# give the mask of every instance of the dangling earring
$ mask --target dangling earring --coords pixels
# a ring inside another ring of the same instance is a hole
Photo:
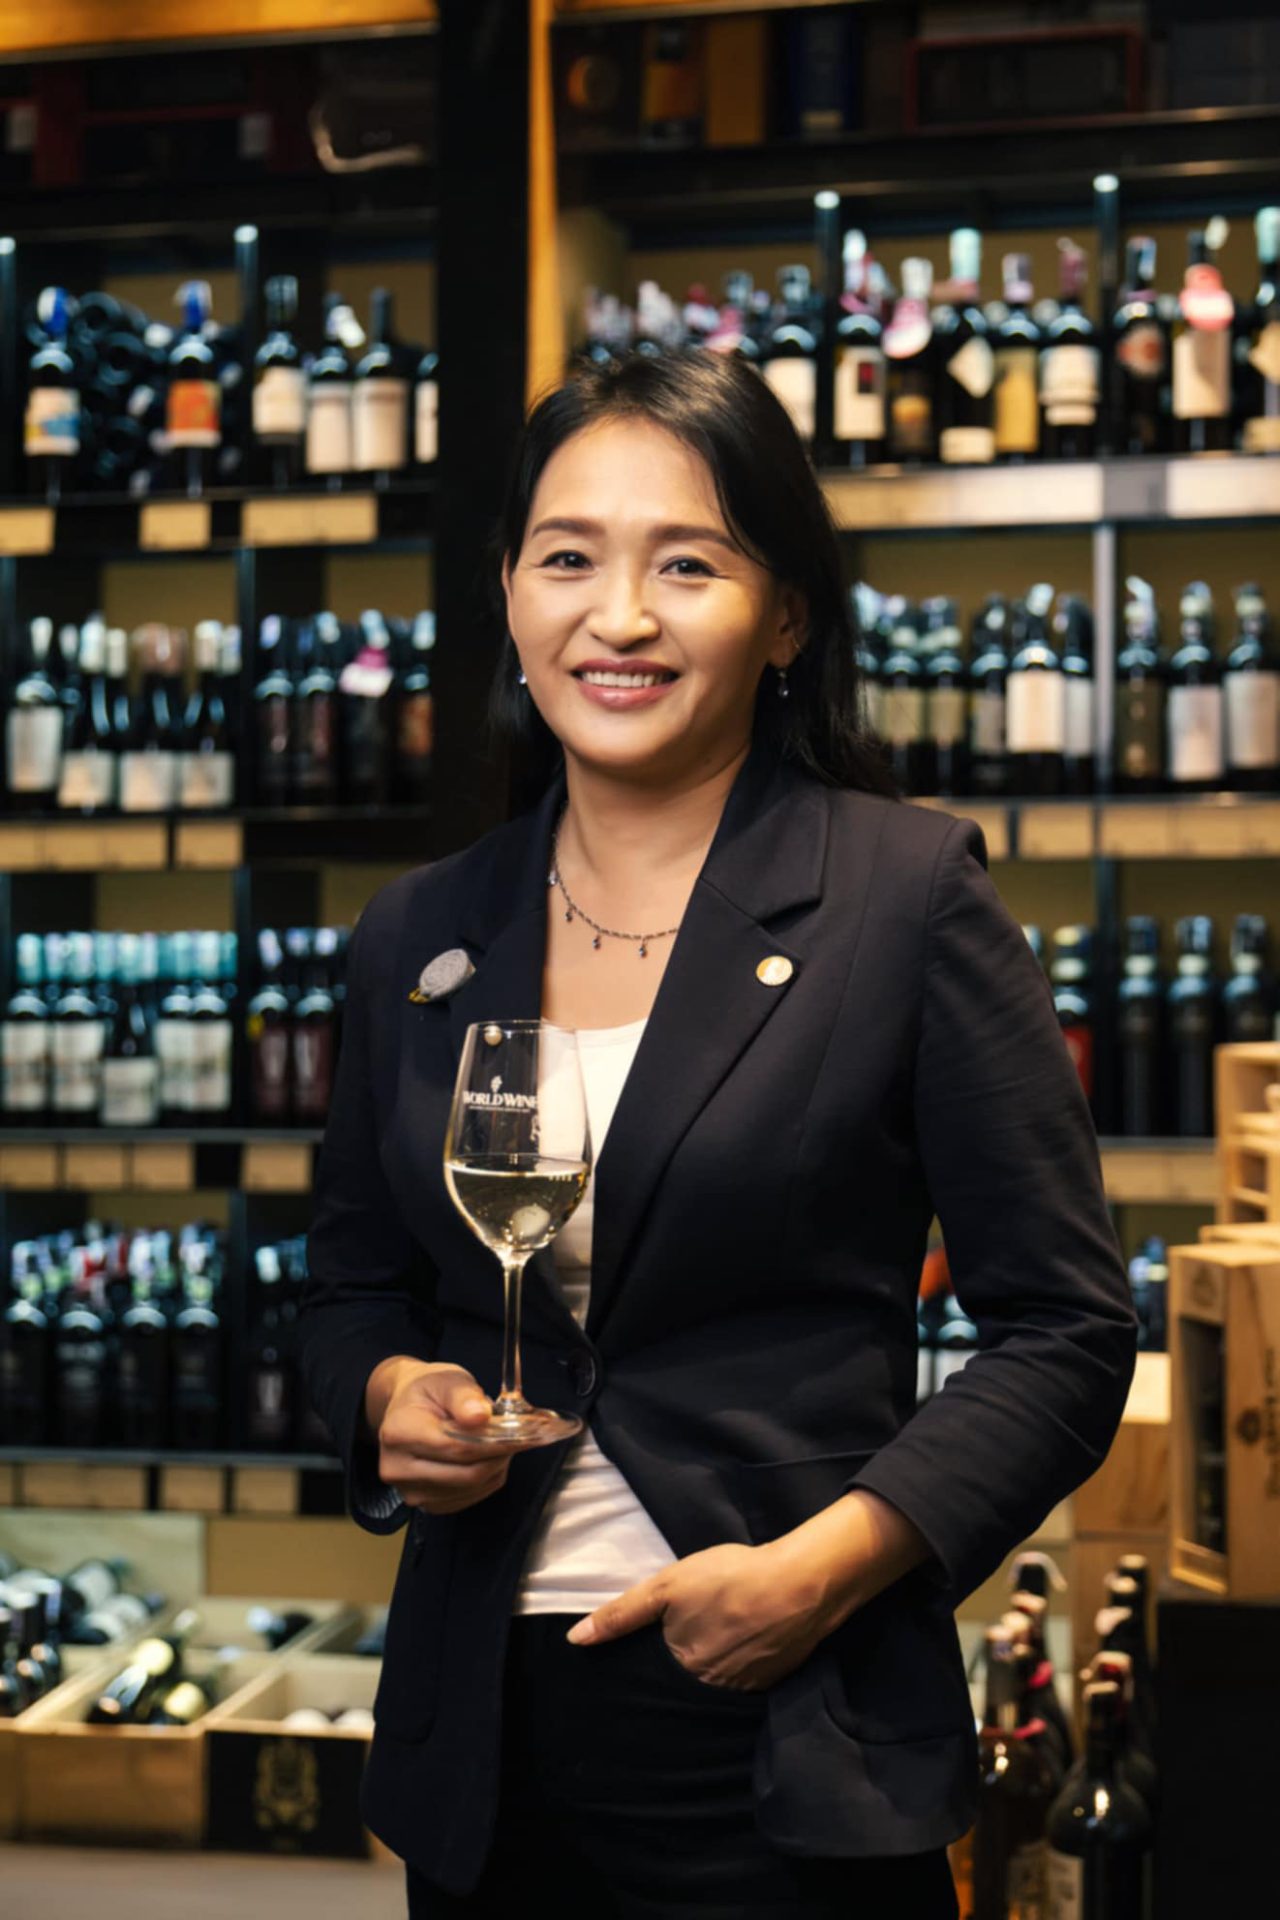
[[[519,685],[523,686],[527,685],[527,677],[522,669],[517,676],[517,680]]]
[[[784,699],[789,697],[789,688],[787,678],[787,669],[780,667],[777,671],[777,696]]]

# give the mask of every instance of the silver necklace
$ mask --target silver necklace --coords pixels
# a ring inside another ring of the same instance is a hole
[[[589,916],[572,900],[559,870],[558,851],[559,831],[565,815],[562,811],[553,830],[551,868],[548,878],[548,886],[560,888],[566,904],[563,918],[570,923],[576,916],[593,929],[592,947],[600,950],[602,936],[640,943],[637,950],[640,958],[646,957],[648,940],[674,935],[679,931],[678,927],[641,934],[622,932],[604,927]]]

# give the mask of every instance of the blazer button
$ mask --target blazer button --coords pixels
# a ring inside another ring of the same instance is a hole
[[[585,1397],[594,1392],[597,1383],[598,1371],[594,1357],[588,1352],[576,1351],[570,1356],[569,1363],[570,1378],[575,1391],[580,1396]]]

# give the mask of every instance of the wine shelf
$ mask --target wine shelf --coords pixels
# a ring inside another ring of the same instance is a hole
[[[0,871],[90,873],[102,871],[233,870],[259,862],[282,861],[303,865],[334,861],[424,861],[433,856],[431,814],[424,806],[248,808],[214,816],[140,816],[126,820],[0,819]]]
[[[1104,1137],[1098,1141],[1107,1196],[1112,1205],[1139,1204],[1170,1204],[1214,1208],[1218,1198],[1218,1166],[1213,1140],[1169,1139],[1130,1140]]]
[[[170,1194],[224,1188],[245,1193],[305,1194],[311,1191],[316,1153],[323,1130],[210,1129],[206,1131],[133,1133],[105,1128],[64,1129],[0,1128],[0,1188],[23,1192],[150,1192]]]
[[[1219,456],[1030,463],[1019,467],[906,469],[889,465],[856,472],[821,471],[825,496],[840,529],[851,533],[954,532],[986,528],[1091,528],[1099,524],[1268,520],[1280,514],[1280,463],[1266,456],[1225,453]]]
[[[990,859],[1177,859],[1270,858],[1280,854],[1280,798],[1226,793],[1149,799],[1076,799],[992,802],[922,797],[914,803],[973,820],[983,829]]]

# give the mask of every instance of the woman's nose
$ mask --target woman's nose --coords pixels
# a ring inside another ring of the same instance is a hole
[[[647,606],[642,579],[626,569],[601,573],[589,620],[591,629],[598,639],[620,647],[631,641],[651,637],[659,630],[659,622]]]

